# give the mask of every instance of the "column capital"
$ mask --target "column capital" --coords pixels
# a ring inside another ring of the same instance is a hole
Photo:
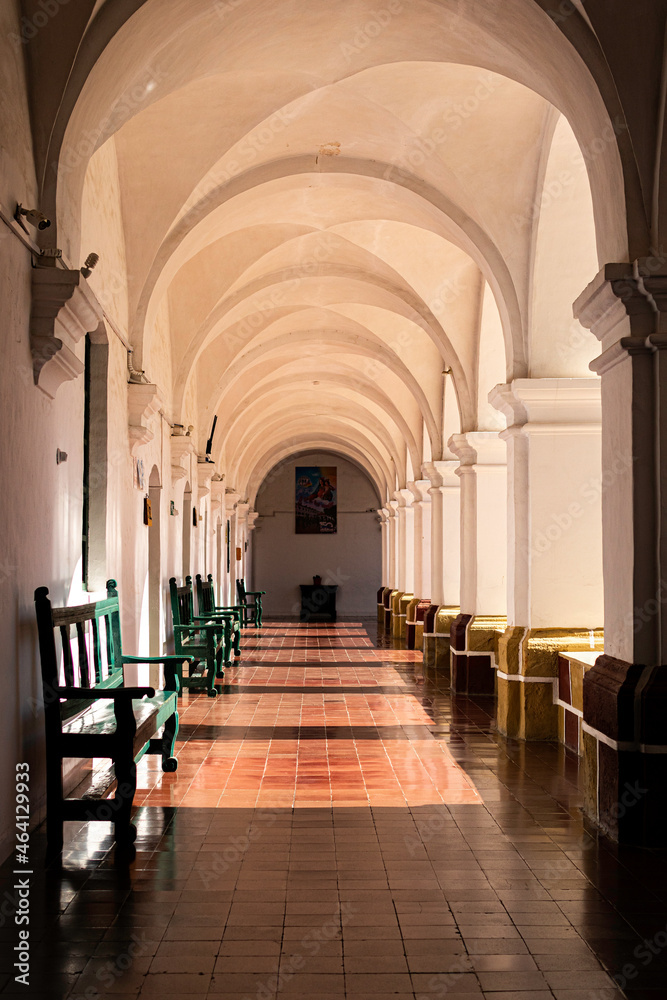
[[[398,505],[398,509],[405,509],[406,507],[410,507],[414,499],[412,491],[406,488],[397,490],[393,493],[393,497],[396,501]]]
[[[646,283],[650,278],[642,273],[641,263],[637,262],[635,266],[629,263],[607,263],[573,303],[574,317],[597,337],[605,351],[623,338],[634,336],[646,337],[654,331],[656,306],[646,288]],[[643,270],[647,271],[647,265],[644,261]]]
[[[524,428],[528,431],[555,431],[561,425],[571,432],[578,425],[592,429],[601,425],[601,382],[598,377],[583,378],[516,379],[512,382],[495,386],[488,394],[489,402],[506,416],[509,431],[499,433],[504,438],[511,429]]]
[[[196,453],[193,439],[188,435],[172,435],[170,439],[171,449],[171,461],[172,483],[174,484],[180,480],[186,478],[190,475],[192,458]]]
[[[428,489],[430,494],[432,489],[446,486],[457,485],[456,480],[452,479],[459,462],[455,460],[449,460],[445,461],[435,461],[422,464],[422,473],[430,485]]]
[[[393,499],[389,499],[386,504],[386,508],[388,512],[388,517],[391,518],[397,516],[399,504],[397,500]]]
[[[259,512],[254,510],[250,510],[247,515],[247,519],[248,529],[250,531],[254,530],[257,520],[259,516]]]
[[[241,494],[233,488],[229,487],[225,487],[225,502],[228,507],[233,508],[237,502],[241,499]]]
[[[472,431],[467,433],[452,435],[448,442],[448,446],[459,458],[461,467],[470,467],[478,465],[489,466],[506,466],[506,444],[499,436],[499,432],[477,431]]]
[[[426,503],[430,502],[429,490],[431,486],[430,480],[427,479],[412,481],[406,485],[412,494],[414,504]]]
[[[380,517],[383,527],[387,524],[389,517],[389,513],[387,509],[383,507],[384,508],[377,508],[377,512]]]
[[[211,510],[215,512],[222,511],[224,504],[225,491],[224,484],[224,476],[216,472],[212,479],[210,484],[211,500]]]
[[[235,509],[236,511],[238,520],[242,521],[246,520],[249,514],[250,510],[250,504],[246,499],[241,501],[237,501]]]
[[[208,495],[211,491],[211,486],[213,477],[216,473],[216,468],[214,463],[206,461],[200,458],[197,465],[197,469],[199,492],[200,499]]]

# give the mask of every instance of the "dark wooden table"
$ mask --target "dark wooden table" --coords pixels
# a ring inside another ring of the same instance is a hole
[[[316,617],[326,617],[332,621],[336,621],[336,597],[337,585],[311,585],[300,585],[301,595],[301,605],[300,620],[306,622]]]

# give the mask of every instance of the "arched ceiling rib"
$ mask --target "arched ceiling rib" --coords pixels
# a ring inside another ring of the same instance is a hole
[[[494,295],[507,378],[530,376],[529,334],[535,221],[539,216],[545,135],[562,110],[581,140],[596,136],[609,118],[589,72],[549,18],[530,0],[487,3],[483,19],[474,0],[415,0],[399,5],[377,36],[361,46],[353,41],[377,13],[371,0],[245,0],[215,7],[207,0],[125,0],[126,23],[118,19],[118,5],[99,4],[71,73],[51,137],[52,152],[62,154],[58,182],[59,218],[77,217],[88,154],[77,154],[79,136],[90,133],[92,147],[112,141],[123,222],[130,338],[149,377],[155,369],[173,378],[171,409],[175,421],[195,423],[201,449],[214,415],[220,418],[214,453],[230,484],[244,491],[262,469],[306,430],[313,447],[334,442],[368,464],[378,488],[391,491],[428,457],[443,457],[443,372],[452,371],[462,431],[475,429],[480,411],[480,318],[485,287]],[[621,246],[622,184],[618,148],[609,141],[597,156],[576,168],[591,173],[599,246]],[[66,244],[78,251],[75,224]]]

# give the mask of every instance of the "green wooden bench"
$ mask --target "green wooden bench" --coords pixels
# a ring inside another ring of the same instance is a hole
[[[196,574],[196,584],[198,613],[196,620],[208,621],[212,619],[220,619],[229,623],[229,636],[228,641],[230,645],[229,656],[226,649],[226,660],[230,659],[232,644],[235,656],[240,658],[241,652],[240,637],[242,610],[241,606],[216,606],[215,601],[215,589],[212,575],[208,574],[207,579],[203,580],[201,574]]]
[[[243,622],[245,626],[251,622],[255,627],[262,627],[263,623],[262,618],[263,611],[262,606],[262,597],[267,592],[247,592],[245,588],[244,579],[239,579],[236,584],[239,603],[243,610]],[[249,601],[248,598],[254,598],[254,601]]]
[[[163,771],[174,772],[179,764],[173,754],[178,727],[177,699],[181,661],[191,656],[142,657],[122,653],[119,602],[115,580],[107,581],[107,599],[75,607],[52,608],[47,587],[39,587],[34,593],[39,640],[46,732],[47,838],[49,849],[62,849],[64,821],[113,821],[117,844],[132,844],[137,831],[130,821],[136,782],[136,764],[146,753],[161,755]],[[109,768],[95,772],[82,798],[64,797],[62,766],[64,758],[103,758],[111,761]],[[165,690],[157,691],[152,687],[124,687],[123,666],[142,663],[163,663],[165,675]],[[116,783],[114,799],[103,798]]]
[[[219,621],[200,621],[194,613],[193,593],[191,580],[188,576],[184,585],[178,588],[176,578],[172,577],[169,582],[174,638],[174,647],[177,654],[193,656],[197,662],[204,670],[192,673],[187,677],[181,677],[182,686],[192,690],[204,690],[211,698],[219,694],[214,681],[224,678],[223,659],[225,651],[225,633],[227,629],[226,623]],[[227,643],[231,651],[231,639]]]

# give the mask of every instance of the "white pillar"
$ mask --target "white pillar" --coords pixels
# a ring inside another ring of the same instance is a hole
[[[389,500],[386,505],[388,513],[389,562],[388,586],[393,590],[399,589],[397,585],[398,579],[398,514],[397,516],[398,502],[395,500]]]
[[[507,441],[508,483],[508,624],[538,628],[595,628],[603,625],[601,486],[601,384],[598,378],[520,379],[493,389],[488,400],[508,417],[508,429],[499,435]]]
[[[389,586],[389,529],[388,512],[386,508],[380,508],[376,510],[380,518],[381,538],[381,583],[383,587]]]
[[[424,464],[421,469],[432,485],[428,491],[431,499],[430,510],[430,533],[431,565],[430,590],[431,604],[440,606],[459,607],[460,557],[460,484],[456,474],[458,463],[454,461],[438,461]]]
[[[393,494],[397,504],[397,519],[398,523],[397,534],[398,551],[396,588],[403,593],[414,593],[414,513],[412,509],[413,493],[408,489],[400,489]]]
[[[236,503],[236,529],[237,538],[236,545],[240,549],[241,559],[237,561],[237,578],[243,579],[247,589],[249,589],[246,571],[246,546],[248,534],[248,527],[249,503],[246,501]]]
[[[236,505],[239,500],[241,495],[232,488],[227,487],[225,493],[225,501],[228,513],[230,524],[230,567],[227,584],[228,590],[227,604],[232,605],[237,604],[236,581],[239,577],[236,556],[236,548],[238,544],[237,537],[237,518]]]
[[[496,432],[475,431],[451,436],[448,447],[461,459],[457,472],[461,481],[461,561],[460,606],[462,614],[493,616],[505,616],[507,609],[507,476],[506,445]]]
[[[430,484],[429,480],[419,480],[408,484],[414,498],[412,506],[414,513],[413,519],[414,537],[413,545],[414,555],[414,595],[421,600],[430,599],[430,585],[431,581],[430,566],[430,542],[431,506],[429,492]]]

